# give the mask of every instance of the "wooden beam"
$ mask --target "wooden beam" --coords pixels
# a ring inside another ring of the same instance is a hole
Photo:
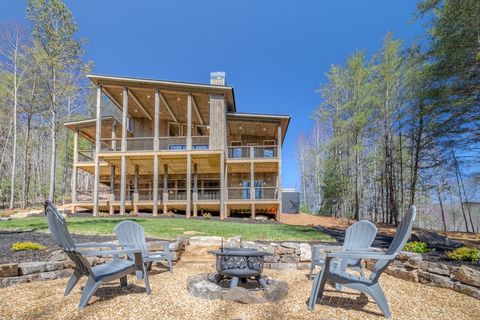
[[[152,118],[151,116],[143,106],[139,100],[133,92],[134,91],[129,90],[128,92],[130,96],[134,100],[137,105],[147,117],[150,120],[152,120]]]
[[[122,110],[122,104],[118,101],[116,99],[107,89],[103,87],[102,89],[105,94],[114,104],[118,108],[121,110]]]
[[[197,105],[195,99],[193,95],[192,96],[192,101],[194,110],[197,117],[201,125],[204,125],[205,124],[203,118],[202,118]]]
[[[93,206],[93,216],[97,215],[99,207],[99,194],[100,172],[100,162],[98,154],[100,153],[101,147],[100,143],[101,135],[101,96],[102,90],[101,86],[97,86],[97,90],[96,113],[96,123],[95,146],[95,166],[94,183]]]
[[[165,107],[174,121],[178,123],[178,119],[177,118],[174,114],[170,106],[161,92],[159,92],[159,94],[161,101],[165,106]]]

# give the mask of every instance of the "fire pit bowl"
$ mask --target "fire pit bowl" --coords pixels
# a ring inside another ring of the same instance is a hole
[[[208,252],[216,256],[216,266],[217,274],[213,282],[217,284],[225,277],[231,278],[230,288],[234,288],[238,285],[238,281],[246,282],[248,278],[253,277],[257,280],[261,287],[266,288],[267,286],[266,282],[262,275],[264,263],[264,256],[273,254],[266,252],[261,252],[252,248],[227,248],[229,247],[218,250]]]

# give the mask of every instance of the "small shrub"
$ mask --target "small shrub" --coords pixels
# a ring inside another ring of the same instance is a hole
[[[203,213],[203,215],[202,215],[204,219],[212,219],[212,214],[209,212],[205,212],[207,213]]]
[[[447,253],[447,257],[452,260],[461,261],[466,261],[475,262],[480,261],[480,250],[475,248],[469,247],[461,247]]]
[[[415,241],[406,243],[403,249],[405,251],[419,253],[424,253],[432,251],[428,248],[428,244],[424,242]]]
[[[32,242],[26,241],[28,242],[16,242],[12,244],[11,249],[15,251],[34,250],[42,250],[46,248],[46,247],[38,243]]]
[[[97,214],[98,217],[106,217],[110,216],[109,212],[105,211],[99,211]]]
[[[173,218],[174,216],[175,218],[175,213],[171,211],[167,211],[169,212],[163,214],[167,217]]]

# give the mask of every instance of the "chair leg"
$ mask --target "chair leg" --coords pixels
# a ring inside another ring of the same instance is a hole
[[[126,287],[128,285],[127,281],[127,277],[125,276],[124,276],[120,278],[120,283],[121,287]]]
[[[143,278],[145,285],[146,289],[146,293],[149,295],[151,294],[151,290],[149,282],[148,274],[146,266],[144,264],[143,269],[143,273],[144,271]]]
[[[90,299],[95,292],[102,283],[102,281],[97,282],[90,276],[87,281],[85,286],[83,290],[79,305],[80,309],[84,308],[88,303]]]
[[[76,269],[75,270],[73,274],[69,280],[65,289],[64,296],[65,296],[69,295],[71,291],[78,281],[82,276],[81,272]]]
[[[327,265],[325,265],[320,272],[316,274],[314,280],[312,284],[311,294],[308,303],[308,310],[313,310],[315,306],[316,301],[318,298],[322,298],[325,285],[327,276],[328,269],[329,269]]]
[[[366,291],[365,292],[369,294],[373,299],[379,307],[386,318],[391,318],[391,312],[389,308],[388,302],[380,285],[377,281],[375,284],[368,286]]]

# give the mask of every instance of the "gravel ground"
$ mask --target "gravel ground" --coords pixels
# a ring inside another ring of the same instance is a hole
[[[0,289],[0,318],[7,319],[196,319],[384,319],[375,303],[371,299],[352,291],[337,292],[328,284],[325,297],[312,312],[307,311],[306,304],[311,286],[305,271],[282,271],[266,270],[265,274],[269,277],[287,281],[290,289],[286,298],[279,303],[269,303],[258,305],[246,305],[218,300],[208,301],[189,296],[186,287],[186,280],[189,275],[214,271],[214,265],[179,264],[175,268],[173,274],[154,268],[151,273],[152,295],[146,296],[143,283],[129,276],[129,285],[122,289],[116,282],[109,286],[105,285],[100,288],[85,309],[78,311],[77,307],[80,297],[80,288],[86,283],[83,278],[68,297],[62,297],[67,279],[24,284]],[[381,281],[392,309],[394,319],[480,319],[480,300],[446,289],[431,287],[394,278],[384,274]]]

